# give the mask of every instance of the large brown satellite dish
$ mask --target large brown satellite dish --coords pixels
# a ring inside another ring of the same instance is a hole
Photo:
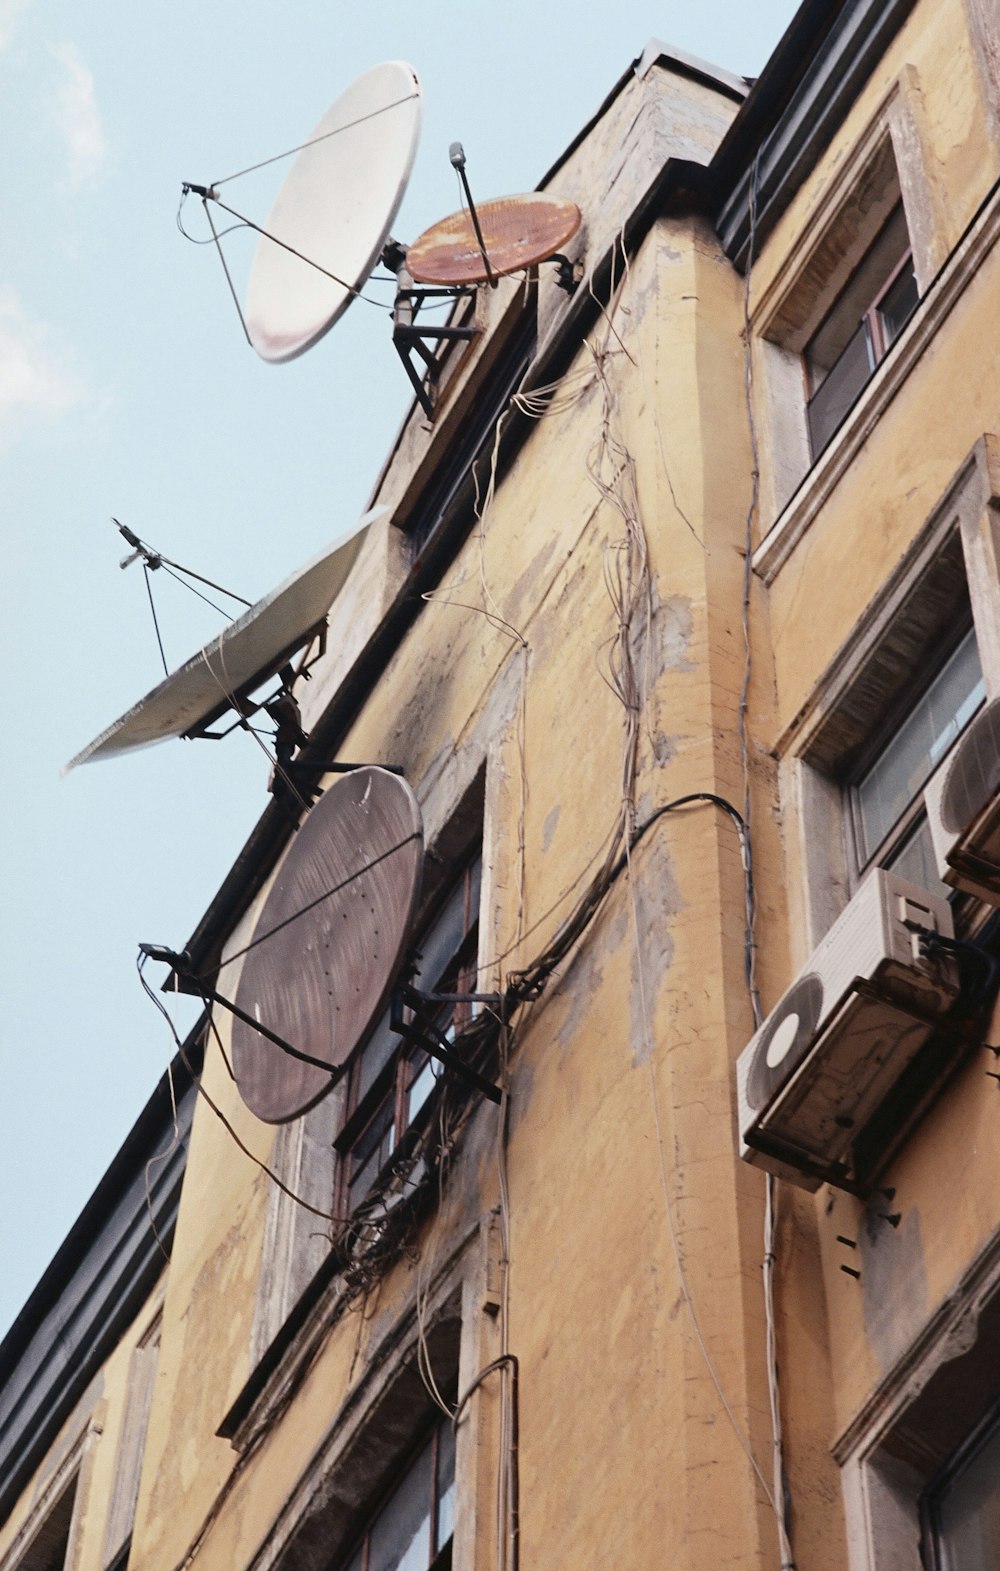
[[[582,215],[574,202],[536,193],[501,198],[475,208],[492,273],[504,275],[527,269],[552,257],[579,230]],[[415,282],[451,286],[483,283],[489,278],[470,212],[462,210],[431,226],[407,250],[406,267]]]
[[[251,1110],[266,1123],[284,1123],[304,1113],[332,1088],[353,1051],[365,1041],[382,1013],[406,949],[419,898],[423,855],[422,818],[413,790],[400,778],[376,767],[363,767],[339,778],[310,811],[292,843],[265,902],[242,971],[235,1001],[238,1007],[300,1051],[329,1064],[329,1071],[291,1056],[236,1017],[232,1042],[233,1068],[240,1093]]]

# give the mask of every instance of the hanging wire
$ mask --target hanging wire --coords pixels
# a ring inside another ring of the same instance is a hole
[[[212,235],[205,237],[196,237],[185,228],[182,219],[182,210],[192,189],[185,184],[182,189],[176,216],[176,226],[180,234],[191,243],[198,245],[210,245],[216,242]],[[235,223],[220,231],[218,237],[220,239],[243,228],[248,227],[243,223]]]
[[[240,1151],[251,1161],[285,1194],[304,1209],[330,1223],[340,1223],[345,1220],[315,1206],[297,1194],[262,1160],[249,1149],[219,1105],[205,1089],[202,1076],[196,1074],[172,1018],[143,975],[144,964],[148,957],[140,953],[137,959],[137,973],[144,991],[164,1019],[180,1057],[198,1093],[202,1097]],[[221,1045],[214,1019],[209,1011],[206,1023]],[[231,1067],[223,1049],[223,1057],[230,1074],[235,1079]]]
[[[751,807],[748,723],[749,695],[752,673],[752,646],[750,634],[750,615],[752,580],[753,533],[759,502],[760,469],[759,448],[753,404],[753,367],[750,298],[755,249],[761,150],[759,146],[750,173],[748,200],[749,235],[743,294],[744,391],[752,458],[751,493],[746,512],[743,543],[742,628],[744,647],[744,668],[738,712],[738,735],[744,790],[743,816],[749,833]],[[794,1571],[795,1563],[789,1528],[790,1502],[785,1468],[778,1368],[774,1277],[776,1258],[776,1180],[773,1174],[766,1174],[762,1276],[766,1329],[765,1346],[772,1442],[775,1511],[782,1571]],[[763,1010],[756,981],[755,902],[752,880],[746,882],[746,911],[748,958],[748,985],[755,1028],[763,1022]]]

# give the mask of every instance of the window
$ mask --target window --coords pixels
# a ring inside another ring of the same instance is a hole
[[[356,1057],[350,1071],[346,1122],[335,1146],[340,1154],[337,1214],[351,1215],[394,1155],[399,1152],[410,1131],[422,1127],[442,1069],[438,1061],[391,1029],[388,1012],[367,1045]],[[477,852],[463,867],[438,900],[435,913],[414,942],[418,956],[416,984],[425,993],[464,993],[474,990],[477,970],[479,900],[482,868],[481,855]],[[470,1005],[443,1002],[432,1018],[438,1032],[451,1039],[471,1016]]]
[[[853,1571],[883,1571],[890,1567],[921,1567],[926,1571],[991,1571],[1000,1563],[1000,1384],[997,1356],[1000,1345],[1000,1263],[996,1234],[980,1256],[968,1263],[961,1279],[926,1319],[917,1291],[904,1311],[908,1282],[902,1257],[886,1258],[885,1226],[879,1234],[863,1226],[859,1239],[863,1277],[878,1278],[880,1292],[896,1300],[897,1310],[883,1322],[893,1338],[882,1345],[888,1362],[883,1378],[832,1447],[842,1471]]]
[[[1000,1413],[995,1405],[985,1420],[959,1448],[938,1477],[926,1489],[921,1500],[922,1538],[926,1571],[992,1571],[1000,1562]]]
[[[804,350],[809,390],[807,418],[813,457],[818,457],[905,325],[918,302],[917,284],[903,209],[898,204]]]
[[[1000,515],[995,498],[998,451],[993,437],[983,437],[960,464],[888,577],[869,585],[848,637],[829,659],[778,741],[783,799],[798,819],[804,876],[797,890],[806,953],[820,941],[851,897],[864,870],[876,862],[934,890],[921,797],[935,770],[942,769],[987,691],[995,696],[1000,645]],[[983,913],[966,911],[974,921]]]
[[[929,778],[948,753],[985,698],[985,688],[973,629],[969,626],[919,697],[910,694],[886,741],[880,736],[878,749],[849,787],[855,865],[859,872],[875,861],[928,890],[950,893],[938,877],[927,818],[922,805],[922,791]]]
[[[452,1423],[445,1419],[432,1431],[375,1512],[344,1569],[349,1571],[443,1571],[450,1566],[454,1516],[455,1476],[455,1437]]]
[[[44,1518],[34,1534],[24,1555],[15,1562],[17,1571],[62,1571],[67,1563],[79,1476],[76,1472],[45,1514]]]
[[[917,361],[916,336],[925,343],[934,330],[927,312],[871,388],[861,397],[945,259],[936,189],[927,177],[926,156],[931,134],[917,71],[906,65],[877,106],[852,147],[829,151],[817,206],[802,211],[801,229],[776,264],[761,274],[753,305],[752,349],[761,420],[760,511],[765,533],[780,520],[782,526],[754,566],[768,578],[776,571],[866,440]],[[766,241],[768,247],[780,243],[776,234]],[[823,454],[812,481],[806,479]]]

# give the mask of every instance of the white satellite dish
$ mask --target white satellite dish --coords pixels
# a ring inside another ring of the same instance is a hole
[[[273,675],[320,630],[357,557],[369,525],[387,511],[383,506],[368,511],[356,525],[257,603],[99,735],[64,767],[63,774],[81,763],[120,755],[172,737],[197,735]]]
[[[421,122],[421,88],[411,65],[390,60],[364,73],[337,99],[315,129],[290,170],[264,228],[282,245],[262,234],[247,287],[244,316],[252,346],[265,361],[279,363],[293,359],[312,347],[339,318],[374,269],[396,216],[413,165]]]

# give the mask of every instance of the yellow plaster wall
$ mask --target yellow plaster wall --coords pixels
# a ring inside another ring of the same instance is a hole
[[[761,1185],[733,1164],[731,1066],[751,1027],[743,970],[742,873],[737,839],[727,815],[707,805],[663,818],[634,851],[633,878],[622,877],[558,984],[520,1023],[513,1061],[510,1147],[511,1343],[521,1361],[522,1554],[533,1563],[643,1563],[669,1549],[672,1564],[771,1563],[774,1526],[714,1382],[718,1379],[743,1437],[765,1465],[768,1447],[759,1290]],[[387,758],[418,784],[442,778],[459,748],[490,752],[497,791],[487,856],[504,904],[493,925],[504,948],[515,942],[520,894],[524,936],[503,961],[510,967],[538,952],[565,912],[571,887],[605,840],[619,807],[623,713],[602,675],[614,622],[604,574],[622,536],[622,520],[599,496],[587,471],[605,420],[633,459],[655,586],[649,653],[652,697],[640,752],[640,816],[690,789],[741,797],[742,777],[731,725],[742,681],[742,537],[749,496],[737,282],[699,225],[661,222],[635,261],[614,313],[617,337],[600,321],[565,382],[572,404],[540,422],[498,492],[479,541],[475,532],[384,674],[344,745],[344,756]],[[155,1483],[144,1494],[137,1543],[142,1571],[172,1571],[236,1460],[214,1431],[245,1375],[267,1181],[253,1170],[203,1103],[197,1115],[164,1326],[164,1389],[150,1444]],[[376,1335],[351,1314],[335,1326],[291,1409],[244,1469],[199,1549],[199,1564],[229,1570],[250,1560],[364,1368]],[[418,1242],[428,1252],[497,1203],[491,1109],[484,1106],[451,1173],[445,1211]],[[267,1133],[242,1109],[212,1048],[207,1085],[246,1142],[266,1156]],[[414,1266],[403,1260],[381,1287],[378,1324],[387,1325],[413,1300]],[[523,892],[518,847],[522,767],[526,781]],[[492,1529],[486,1512],[476,1563],[491,1564]],[[635,1492],[636,1468],[659,1485]],[[601,1457],[602,1489],[592,1490],[594,1457]],[[628,1512],[610,1513],[606,1503],[620,1494]]]

